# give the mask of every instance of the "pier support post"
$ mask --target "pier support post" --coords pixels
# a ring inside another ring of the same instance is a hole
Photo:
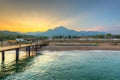
[[[28,54],[30,57],[30,46],[28,46]]]
[[[42,45],[39,47],[42,48],[44,46]]]
[[[34,48],[34,46],[30,46],[32,47],[33,50]]]
[[[26,47],[26,53],[28,51],[28,47]]]
[[[16,61],[20,60],[19,59],[19,48],[17,48],[16,51]]]
[[[40,47],[41,49],[41,44]]]
[[[37,44],[35,47],[35,51],[37,51]]]
[[[3,50],[2,52],[2,61],[6,60],[5,59],[5,54]]]

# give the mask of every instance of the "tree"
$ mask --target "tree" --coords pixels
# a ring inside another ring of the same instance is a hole
[[[48,39],[48,37],[46,36],[40,36],[39,39],[44,40]]]
[[[17,38],[23,38],[23,36],[22,35],[18,35]]]
[[[109,33],[104,36],[107,38],[111,38],[113,36]]]

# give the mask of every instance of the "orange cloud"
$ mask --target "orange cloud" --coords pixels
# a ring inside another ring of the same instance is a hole
[[[7,30],[11,31],[24,32],[28,32],[43,31],[48,30],[49,27],[47,26],[50,24],[48,20],[46,19],[45,21],[43,18],[43,21],[40,17],[40,19],[34,18],[25,18],[27,17],[23,18],[21,18],[17,17],[19,18],[15,18],[11,19],[11,18],[1,20],[0,23],[0,30]]]

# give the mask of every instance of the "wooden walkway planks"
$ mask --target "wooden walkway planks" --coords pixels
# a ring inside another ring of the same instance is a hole
[[[13,50],[17,48],[22,48],[30,46],[42,45],[45,44],[44,41],[43,43],[35,44],[24,44],[12,46],[0,47],[0,52],[5,51]]]

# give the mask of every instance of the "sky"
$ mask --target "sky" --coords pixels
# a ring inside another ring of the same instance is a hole
[[[59,26],[64,26],[69,29],[72,29],[78,31],[96,31],[109,32],[115,34],[120,34],[120,0],[0,0],[0,30],[5,30],[17,32],[34,32],[38,31],[42,32],[46,31],[50,29],[53,29]]]

